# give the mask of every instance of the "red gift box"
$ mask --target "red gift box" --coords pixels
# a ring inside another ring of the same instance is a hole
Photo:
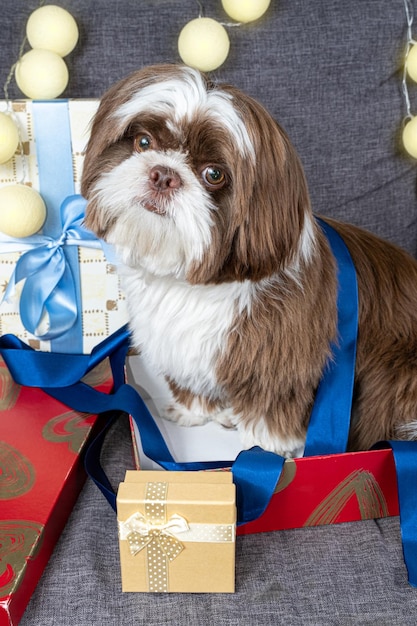
[[[289,460],[285,462],[284,469],[269,505],[261,517],[238,528],[238,534],[248,534],[252,533],[371,519],[398,515],[399,511],[396,474],[392,450],[385,449],[369,451],[339,454]]]
[[[95,429],[97,416],[74,411],[37,388],[21,387],[14,382],[4,363],[0,360],[0,502],[0,626],[16,625],[21,617],[60,535],[85,479],[82,454]],[[89,384],[107,393],[113,387],[110,368],[106,359],[86,377]]]

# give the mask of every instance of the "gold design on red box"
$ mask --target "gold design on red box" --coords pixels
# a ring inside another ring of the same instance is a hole
[[[43,428],[42,433],[43,438],[53,443],[68,443],[69,450],[77,454],[81,451],[92,425],[90,414],[73,411],[68,411],[49,420]],[[86,383],[94,387],[101,385],[111,376],[110,360],[106,359],[100,363],[82,379]]]
[[[19,520],[6,520],[0,522],[0,597],[6,597],[20,585],[22,578],[18,575],[24,567],[29,558],[35,558],[41,543],[40,539],[44,528],[42,524],[33,521]]]
[[[95,387],[102,384],[111,377],[111,369],[109,359],[106,359],[101,362],[91,371],[87,375],[83,377],[82,381],[91,386]]]
[[[354,471],[350,474],[334,489],[330,493],[316,508],[306,521],[304,526],[312,526],[335,523],[336,519],[347,503],[352,497],[357,498],[361,519],[370,519],[384,517],[388,516],[388,507],[383,493],[378,483],[372,473],[360,469]]]
[[[0,357],[0,411],[4,411],[12,408],[15,404],[18,398],[20,391],[21,387],[13,381],[13,379],[3,360]]]
[[[296,473],[297,468],[296,464],[293,459],[287,459],[284,464],[282,472],[275,489],[274,493],[277,493],[283,490],[294,480]]]
[[[86,413],[81,413],[73,411],[68,411],[49,420],[43,428],[42,433],[43,438],[53,443],[68,443],[68,449],[78,455],[83,446],[91,428],[91,415]]]
[[[35,482],[35,469],[29,460],[18,450],[5,442],[0,441],[0,500],[7,500],[19,497],[30,491]]]

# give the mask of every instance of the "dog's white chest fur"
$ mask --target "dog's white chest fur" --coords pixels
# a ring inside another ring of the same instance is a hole
[[[219,357],[227,347],[227,338],[237,314],[250,307],[252,289],[249,283],[233,283],[217,285],[191,285],[186,282],[169,277],[156,277],[145,271],[129,270],[123,275],[126,292],[130,294],[128,303],[135,345],[139,347],[144,358],[157,372],[169,377],[178,385],[197,395],[201,394],[214,399],[222,395],[216,379],[216,365]]]

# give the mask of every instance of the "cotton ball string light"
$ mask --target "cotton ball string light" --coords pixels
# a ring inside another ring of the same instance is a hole
[[[43,200],[39,193],[32,188],[22,184],[16,184],[7,186],[0,188],[0,231],[9,236],[19,238],[27,237],[38,232],[42,226],[46,218],[46,208]]]
[[[75,47],[78,41],[79,33],[76,21],[70,13],[61,7],[54,5],[45,5],[35,10],[30,16],[27,23],[26,30],[27,39],[32,48],[49,50],[63,57],[69,54]]]
[[[270,4],[270,0],[222,0],[223,10],[233,19],[239,22],[246,23],[259,19],[267,10]]]
[[[79,33],[75,19],[67,10],[55,5],[45,5],[40,7],[30,14],[26,27],[26,37],[22,44],[18,60],[14,67],[17,85],[24,95],[32,99],[54,99],[61,95],[67,86],[69,79],[68,67],[62,57],[68,55],[78,43]],[[26,41],[30,43],[32,49],[23,54]]]
[[[410,121],[408,121],[404,127],[402,135],[403,144],[406,150],[411,157],[417,158],[417,117],[413,117]]]
[[[402,142],[405,149],[410,156],[417,158],[417,118],[412,115],[407,83],[407,75],[413,80],[417,82],[417,45],[412,36],[413,14],[413,8],[409,0],[404,0],[404,4],[407,23],[407,39],[402,81],[402,89],[404,97],[406,110],[406,116],[403,124],[402,137]]]
[[[417,82],[417,45],[413,45],[410,49],[406,61],[406,69],[408,74],[413,81]]]
[[[32,99],[53,99],[62,94],[68,84],[69,76],[67,67],[63,59],[56,53],[48,50],[40,49],[33,49],[24,54],[18,62],[15,71],[15,76],[18,87],[26,96]]]
[[[178,41],[178,50],[181,58],[185,64],[198,69],[204,72],[211,71],[221,66],[227,58],[230,47],[230,41],[226,30],[223,25],[211,18],[203,17],[199,17],[187,23],[183,28],[180,33]]]
[[[15,153],[19,145],[19,132],[14,122],[9,114],[5,113],[0,113],[0,165],[10,160]]]

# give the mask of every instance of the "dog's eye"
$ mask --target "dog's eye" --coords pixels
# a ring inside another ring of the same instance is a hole
[[[137,135],[134,139],[134,149],[135,151],[140,153],[148,150],[151,149],[152,145],[152,139],[149,135],[143,134],[139,134],[141,135]]]
[[[225,185],[226,181],[226,176],[223,170],[216,166],[210,165],[205,168],[202,173],[203,182],[211,189],[220,189]]]

